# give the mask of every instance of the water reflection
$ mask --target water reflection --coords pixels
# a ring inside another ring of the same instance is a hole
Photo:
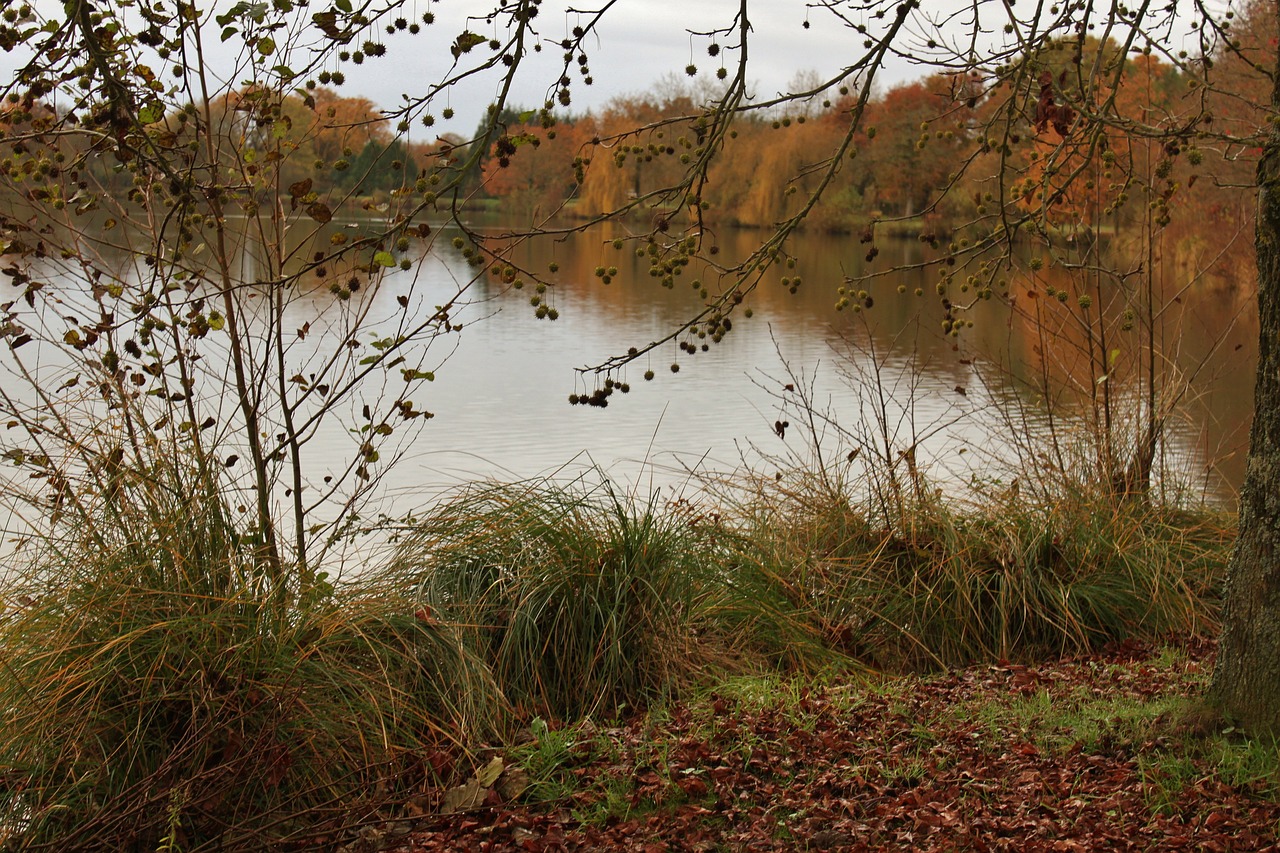
[[[734,330],[719,344],[692,356],[667,343],[614,376],[631,387],[604,409],[568,405],[569,394],[592,391],[596,378],[579,369],[662,338],[702,302],[692,282],[717,286],[711,270],[690,267],[670,290],[660,286],[626,231],[522,243],[512,257],[523,268],[554,271],[544,300],[558,312],[558,320],[535,320],[530,294],[476,273],[450,241],[453,233],[441,228],[402,255],[423,260],[350,298],[383,333],[392,334],[446,304],[462,330],[407,354],[410,365],[435,372],[413,404],[432,413],[384,479],[372,507],[394,514],[406,512],[453,485],[483,477],[520,479],[598,466],[613,478],[641,489],[685,487],[689,472],[767,466],[770,456],[808,457],[791,387],[807,388],[810,401],[833,418],[821,433],[833,454],[837,440],[915,448],[916,462],[943,485],[1001,476],[1018,439],[1043,426],[1044,379],[1065,424],[1077,430],[1102,372],[1116,385],[1117,419],[1141,410],[1128,343],[1102,370],[1080,365],[1081,327],[1067,315],[1047,338],[1033,321],[1041,307],[1031,292],[1055,281],[1047,271],[1039,282],[1011,282],[1015,312],[997,301],[977,305],[969,315],[975,324],[957,339],[942,335],[935,274],[912,269],[924,257],[918,241],[883,241],[877,268],[909,267],[875,281],[872,310],[836,312],[837,287],[866,268],[866,248],[854,238],[802,234],[789,244],[796,268],[768,274],[748,300],[755,316],[734,315]],[[1239,296],[1184,286],[1171,275],[1156,284],[1167,295],[1159,328],[1160,387],[1186,388],[1161,451],[1217,501],[1230,503],[1243,474],[1257,334],[1256,319]],[[290,370],[304,371],[326,353],[343,350],[355,331],[329,287],[342,274],[330,271],[293,291],[285,307],[284,328],[291,336]],[[317,424],[306,472],[315,485],[348,469],[364,438],[352,429],[362,400],[352,399],[346,420]],[[362,228],[336,225],[297,237],[292,257],[305,258],[339,232],[358,238]],[[745,257],[759,235],[730,231],[717,235],[721,258]],[[230,382],[216,334],[207,337],[204,368],[213,382]],[[253,242],[246,239],[241,259],[247,281],[254,278]],[[227,399],[217,421],[234,420],[234,405]],[[598,267],[618,269],[607,285],[595,274]],[[1080,285],[1064,277],[1054,285],[1065,292]],[[131,256],[120,263],[148,274]],[[1109,311],[1133,310],[1129,303],[1117,302]]]
[[[482,476],[530,477],[572,465],[596,464],[626,482],[679,484],[687,470],[730,468],[793,448],[804,439],[798,431],[776,436],[773,425],[786,417],[787,366],[813,384],[813,399],[856,436],[866,419],[873,350],[884,363],[878,373],[891,392],[885,413],[903,447],[919,442],[917,459],[946,483],[992,474],[1011,430],[1026,430],[1044,401],[1036,383],[1045,374],[1061,391],[1064,411],[1087,407],[1084,384],[1065,367],[1066,340],[1049,341],[1046,354],[1031,323],[994,301],[971,312],[976,325],[956,340],[937,332],[942,316],[929,276],[913,270],[879,281],[872,311],[835,311],[836,290],[846,275],[862,270],[864,248],[851,239],[808,234],[792,244],[802,285],[794,295],[771,274],[750,298],[755,317],[736,315],[733,334],[693,357],[667,344],[620,374],[632,390],[605,409],[567,406],[568,394],[591,391],[593,380],[574,371],[663,336],[700,302],[688,282],[710,276],[691,268],[670,291],[656,282],[630,242],[615,250],[615,233],[522,245],[515,256],[521,266],[541,270],[558,265],[546,299],[560,314],[556,322],[534,320],[527,294],[483,280],[456,349],[431,388],[429,406],[437,414],[392,481],[398,494]],[[1253,324],[1239,317],[1239,300],[1222,294],[1189,292],[1167,308],[1162,324],[1162,383],[1191,382],[1163,449],[1167,458],[1220,501],[1231,501],[1240,478],[1251,405]],[[920,244],[903,239],[884,250],[876,263],[910,265],[920,261]],[[719,235],[724,257],[744,256],[755,234],[730,232]],[[446,254],[425,275],[465,276],[467,268],[460,255]],[[594,271],[598,266],[619,268],[611,284],[603,284]],[[394,299],[394,282],[377,298]],[[653,383],[642,380],[646,369],[658,374]]]

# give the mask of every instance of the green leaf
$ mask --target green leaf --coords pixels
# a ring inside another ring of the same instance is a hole
[[[275,52],[276,46],[275,41],[268,36],[258,38],[257,47],[258,52],[264,56],[268,56]]]
[[[236,35],[238,32],[238,28],[229,26],[224,28],[221,34],[221,41],[225,42]]]
[[[225,319],[219,312],[215,311],[210,313],[208,320],[209,327],[216,331],[222,330],[225,326]]]
[[[412,369],[406,368],[401,371],[404,382],[410,382],[416,380],[425,380],[429,382],[434,381],[434,373],[430,371],[424,371],[416,369]]]
[[[163,109],[158,105],[150,104],[140,109],[138,113],[138,119],[141,124],[150,124],[158,121],[163,118]]]
[[[396,266],[396,261],[393,255],[389,252],[384,250],[376,253],[373,257],[374,263],[384,267],[391,267]]]
[[[350,0],[335,0],[335,5],[338,10],[350,14],[352,11],[352,5]]]
[[[521,112],[518,116],[518,123],[528,123],[536,115],[536,111],[531,109]]]
[[[237,3],[224,14],[215,17],[215,21],[221,26],[227,26],[249,9],[248,3],[242,2]]]

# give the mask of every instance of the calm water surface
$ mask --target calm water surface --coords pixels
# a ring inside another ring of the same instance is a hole
[[[418,509],[453,487],[476,480],[604,475],[642,495],[697,491],[697,475],[749,470],[766,475],[813,461],[814,438],[830,463],[861,447],[859,464],[888,441],[890,457],[913,446],[919,467],[943,488],[1010,476],[1007,464],[1019,443],[1042,455],[1045,446],[1026,439],[1045,427],[1043,379],[1057,406],[1059,435],[1078,436],[1091,399],[1106,382],[1119,402],[1111,414],[1118,424],[1139,410],[1132,381],[1137,332],[1109,332],[1110,366],[1081,360],[1088,339],[1079,310],[1068,312],[1042,295],[1046,286],[1086,293],[1093,284],[1047,268],[1036,282],[1013,281],[1014,311],[994,300],[969,313],[975,324],[957,340],[940,334],[941,311],[930,274],[909,271],[887,275],[870,287],[875,307],[859,313],[835,310],[838,286],[867,267],[865,246],[854,237],[802,235],[788,243],[797,268],[771,272],[748,299],[755,316],[734,315],[733,330],[722,343],[692,357],[667,343],[614,376],[632,389],[601,408],[568,405],[568,395],[593,391],[597,377],[579,370],[663,337],[702,304],[688,282],[662,289],[630,244],[618,251],[610,243],[620,232],[519,246],[514,259],[530,270],[559,265],[545,299],[560,313],[557,321],[535,320],[528,290],[515,291],[485,276],[468,290],[468,302],[450,315],[464,328],[412,356],[437,377],[413,393],[415,407],[435,413],[408,441],[398,429],[399,458],[388,448],[378,466],[385,473],[363,513],[399,515]],[[1161,453],[1180,481],[1216,503],[1231,505],[1243,472],[1258,333],[1248,299],[1163,269],[1155,285],[1165,306],[1156,333],[1162,388],[1181,391]],[[473,273],[442,228],[431,252],[413,270],[389,273],[379,288],[359,294],[375,319],[404,317],[398,297],[410,297],[410,315],[447,301]],[[309,327],[307,339],[292,342],[290,371],[307,372],[307,355],[341,350],[351,336],[326,286],[320,285],[289,302],[285,330]],[[358,455],[360,409],[372,397],[352,399],[307,444],[305,471],[316,494]],[[923,259],[918,241],[881,241],[877,270],[913,265]],[[217,353],[219,335],[208,336],[205,365],[213,391],[230,386],[229,369]],[[746,256],[758,234],[729,231],[716,235],[724,259]],[[1094,292],[1114,317],[1142,304],[1108,286]],[[235,404],[230,395],[210,401],[217,422],[234,432]],[[67,376],[52,350],[41,381],[56,389]],[[827,418],[808,429],[799,391]],[[593,273],[598,266],[619,267],[613,283],[605,285]],[[1056,332],[1042,337],[1033,315],[1039,311]],[[795,295],[779,282],[782,275],[802,278]],[[38,342],[22,350],[39,361]],[[393,381],[380,409],[396,398]],[[711,276],[691,268],[683,279]]]
[[[560,313],[556,322],[534,320],[528,294],[481,282],[477,301],[458,316],[467,325],[419,404],[436,413],[385,483],[391,505],[403,509],[448,486],[483,477],[510,479],[572,474],[596,465],[613,479],[644,488],[680,488],[691,471],[728,471],[745,465],[768,471],[778,457],[809,458],[798,410],[785,385],[811,384],[811,399],[850,434],[839,448],[832,427],[825,428],[825,447],[832,458],[871,436],[880,436],[874,364],[889,400],[884,410],[895,449],[918,443],[917,460],[941,483],[960,483],[1001,473],[995,459],[1008,456],[1008,437],[1025,433],[1024,414],[1035,424],[1044,399],[1034,387],[1041,349],[1034,324],[993,301],[970,314],[976,325],[958,340],[941,336],[933,279],[911,272],[880,280],[873,289],[874,309],[856,314],[833,307],[845,274],[863,269],[865,249],[855,238],[808,234],[792,244],[802,285],[794,296],[771,273],[752,297],[753,319],[735,315],[734,331],[708,352],[689,357],[672,342],[632,365],[618,377],[632,387],[604,409],[568,405],[568,395],[593,390],[596,379],[575,370],[661,337],[699,304],[694,292],[682,284],[669,291],[648,276],[647,262],[594,236],[520,248],[519,261],[537,270],[560,264],[548,300]],[[1229,504],[1242,475],[1251,405],[1256,322],[1236,297],[1205,287],[1190,290],[1171,272],[1159,284],[1172,295],[1157,332],[1165,384],[1185,389],[1162,451],[1188,483]],[[1106,371],[1088,369],[1071,350],[1082,341],[1078,326],[1046,344],[1051,384],[1065,411],[1087,411],[1089,379]],[[470,274],[462,256],[446,246],[414,274],[448,291]],[[919,243],[906,240],[885,244],[876,262],[882,268],[920,260]],[[748,252],[753,233],[728,232],[719,236],[726,258]],[[614,282],[605,286],[592,272],[604,264],[620,267]],[[393,277],[376,297],[389,303],[401,289]],[[1111,376],[1125,397],[1126,355]],[[778,420],[793,424],[782,438],[774,430]],[[1034,304],[1016,284],[1021,309]],[[642,379],[646,368],[658,374],[652,383]],[[1087,286],[1064,278],[1058,287]],[[1113,349],[1132,348],[1127,337]]]

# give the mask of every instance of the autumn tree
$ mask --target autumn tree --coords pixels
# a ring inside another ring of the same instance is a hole
[[[493,144],[493,149],[482,165],[482,186],[488,194],[505,200],[510,206],[503,209],[516,213],[521,217],[539,221],[560,211],[576,189],[578,171],[573,163],[578,146],[574,125],[558,123],[552,130],[530,125],[510,125]]]
[[[1,175],[17,205],[0,219],[11,289],[0,324],[13,374],[31,379],[26,396],[0,395],[7,449],[36,488],[27,498],[55,519],[109,505],[126,483],[141,489],[157,482],[156,447],[168,453],[167,489],[229,507],[239,521],[232,541],[278,613],[323,592],[323,559],[360,518],[359,500],[428,412],[420,401],[441,359],[431,345],[457,333],[456,308],[477,280],[556,286],[543,271],[517,269],[515,246],[621,220],[659,285],[695,266],[706,274],[684,320],[654,340],[623,344],[582,372],[596,391],[576,397],[587,405],[607,402],[622,368],[673,342],[691,355],[731,334],[763,281],[775,281],[793,258],[788,240],[839,189],[873,190],[892,212],[906,217],[946,202],[970,181],[988,183],[952,240],[928,234],[926,258],[946,335],[964,334],[973,303],[1003,298],[1028,270],[1015,248],[1026,235],[1042,239],[1052,262],[1075,262],[1059,237],[1055,211],[1073,205],[1083,185],[1099,210],[1125,205],[1129,182],[1096,176],[1097,159],[1139,141],[1161,152],[1144,191],[1157,209],[1207,168],[1211,146],[1231,156],[1261,148],[1257,238],[1262,339],[1255,424],[1215,692],[1225,711],[1258,728],[1280,728],[1280,575],[1273,532],[1280,524],[1280,364],[1272,340],[1280,326],[1280,220],[1271,194],[1280,177],[1279,103],[1249,101],[1222,122],[1211,105],[1231,92],[1231,63],[1243,62],[1274,84],[1274,42],[1248,54],[1233,13],[1216,14],[1199,2],[1179,17],[1175,7],[975,2],[949,15],[913,0],[834,1],[809,10],[850,40],[805,90],[752,98],[755,2],[729,3],[719,25],[687,34],[698,61],[716,70],[716,87],[654,101],[619,102],[582,119],[570,163],[582,218],[569,223],[539,220],[495,240],[462,216],[482,160],[495,154],[514,176],[540,153],[520,124],[550,135],[610,54],[601,26],[615,7],[546,15],[544,0],[494,0],[447,22],[400,0],[309,6],[294,3],[150,3],[126,8],[75,0],[59,6],[6,8],[0,43],[25,52],[26,64],[6,86]],[[387,186],[387,209],[372,235],[325,228],[378,162],[377,147],[443,118],[460,83],[489,80],[495,98],[474,136]],[[741,203],[768,227],[747,257],[724,259],[713,229],[717,168],[748,129],[796,136],[758,160],[761,179]],[[439,216],[449,219],[474,276],[443,297],[415,287],[389,301],[374,298],[392,270],[411,269],[437,247]],[[402,101],[379,107],[333,95],[352,66],[379,63],[411,49],[439,58],[431,79],[407,79]],[[1129,114],[1120,93],[1128,61],[1149,51],[1164,64],[1145,66],[1153,87],[1172,75],[1195,96],[1172,100],[1159,112]],[[518,122],[505,121],[515,81],[540,72],[529,59],[537,52],[554,58],[545,102]],[[352,437],[347,457],[317,476],[303,463],[320,425],[336,418]],[[869,305],[893,270],[874,266],[840,283],[832,301]],[[942,75],[877,96],[891,56],[905,56]],[[206,60],[214,38],[245,45],[234,69],[221,73]],[[325,322],[345,331],[339,351],[314,352],[310,328]],[[1248,31],[1273,32],[1278,7],[1257,2],[1243,16]],[[814,94],[841,89],[830,120],[810,118]],[[66,366],[54,385],[91,394],[50,394],[36,367],[51,363]],[[1051,45],[1064,48],[1066,68],[1056,74],[1036,62]],[[1018,160],[1022,139],[1041,136],[1033,170]],[[842,185],[872,145],[884,160]],[[1170,48],[1163,33],[1190,26],[1187,51]],[[303,297],[317,285],[332,292],[332,305],[316,306]],[[873,256],[884,233],[872,228],[864,250]],[[56,276],[82,284],[71,292],[49,285]]]
[[[942,196],[951,176],[957,173],[956,165],[963,161],[971,115],[963,90],[964,80],[957,82],[945,75],[890,87],[882,97],[873,102],[864,119],[864,135],[874,132],[874,138],[867,137],[865,154],[870,162],[863,164],[874,180],[873,204],[893,216],[912,217],[929,208],[936,199]]]

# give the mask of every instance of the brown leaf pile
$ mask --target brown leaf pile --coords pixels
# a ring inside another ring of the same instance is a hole
[[[984,717],[981,709],[1044,691],[1052,702],[1083,695],[1124,696],[1140,700],[1194,690],[1186,672],[1209,667],[1210,644],[1192,641],[1183,672],[1150,664],[1152,649],[1127,645],[1101,655],[1032,668],[1007,664],[979,667],[875,690],[862,686],[806,691],[777,702],[746,703],[717,696],[603,733],[564,770],[578,782],[570,801],[542,806],[504,802],[492,794],[478,811],[428,819],[396,849],[408,853],[435,851],[963,850],[1074,851],[1111,850],[1274,850],[1280,808],[1258,785],[1228,786],[1207,769],[1166,797],[1157,796],[1157,783],[1140,771],[1139,758],[1199,733],[1156,719],[1139,736],[1098,737],[1092,744],[1047,748],[1002,717]],[[602,809],[606,797],[623,792],[623,808]],[[602,736],[612,748],[598,748]]]

